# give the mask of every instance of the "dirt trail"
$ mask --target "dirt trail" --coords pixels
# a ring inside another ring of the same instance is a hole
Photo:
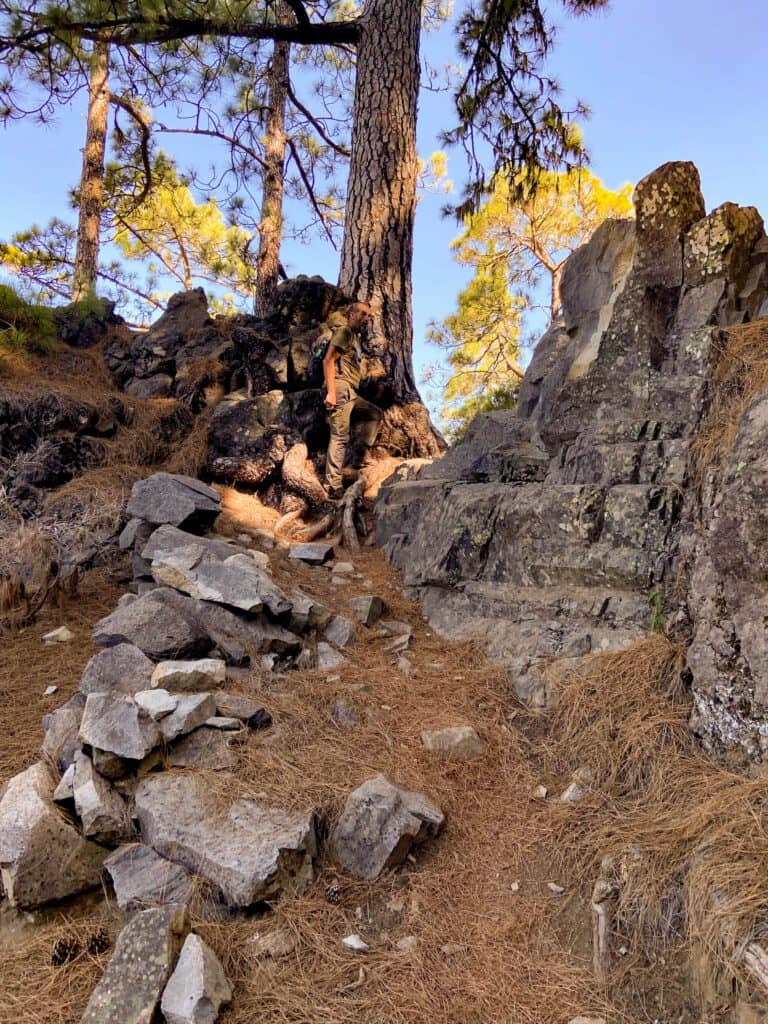
[[[362,577],[337,586],[329,569],[290,564],[284,552],[272,553],[275,582],[297,585],[343,615],[349,596],[378,593],[390,606],[386,616],[412,625],[410,678],[399,671],[376,631],[360,628],[346,664],[330,673],[292,672],[277,680],[264,672],[241,673],[229,688],[260,697],[275,719],[273,729],[251,735],[236,773],[210,773],[210,786],[228,800],[239,791],[285,805],[315,808],[326,823],[335,820],[350,790],[378,771],[431,797],[447,815],[443,836],[419,848],[404,867],[368,885],[342,875],[321,858],[314,885],[303,899],[282,899],[267,913],[216,923],[197,921],[196,930],[216,948],[235,987],[235,1001],[220,1018],[223,1024],[275,1022],[397,1024],[424,1021],[488,1024],[567,1024],[574,1016],[602,1016],[608,1021],[696,1020],[668,990],[664,1007],[676,1014],[661,1018],[654,984],[646,1008],[635,1001],[627,1011],[609,1003],[592,977],[589,896],[594,875],[578,871],[561,842],[568,810],[554,800],[535,800],[533,790],[543,782],[556,797],[571,777],[552,773],[530,728],[520,729],[503,673],[468,643],[451,643],[431,633],[414,603],[403,598],[401,580],[377,551],[366,549],[353,559]],[[92,940],[103,928],[114,937],[121,919],[108,900],[75,903],[54,914],[28,915],[9,932],[0,967],[0,1024],[77,1024],[90,990],[110,956]],[[23,634],[4,637],[0,682],[3,743],[0,783],[35,760],[41,737],[39,717],[49,706],[39,695],[51,681],[60,687],[50,706],[55,708],[76,690],[81,671],[94,649],[90,640],[91,624],[114,607],[120,590],[102,575],[87,576],[79,599],[59,612],[50,611]],[[443,761],[425,750],[419,739],[423,727],[471,723],[487,744],[484,756],[472,762]],[[280,959],[256,958],[252,938],[278,925],[294,934],[296,950]],[[54,648],[41,644],[43,632],[65,623],[76,633],[74,642]],[[61,940],[81,948],[70,961],[54,968],[50,954]],[[363,956],[344,949],[340,940],[355,931],[372,947]],[[332,713],[339,699],[355,712],[356,724],[338,725]]]

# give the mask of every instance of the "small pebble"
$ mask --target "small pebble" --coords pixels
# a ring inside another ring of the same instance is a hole
[[[447,943],[440,947],[443,954],[447,956],[451,956],[462,953],[467,952],[468,948],[466,945],[459,943]]]
[[[402,952],[407,952],[416,948],[418,944],[416,936],[410,935],[402,938],[395,943],[395,949]]]
[[[58,687],[54,685],[51,685],[47,687],[43,693],[43,697],[48,697],[52,696],[57,693]]]
[[[346,947],[357,952],[366,952],[370,950],[369,946],[358,934],[354,933],[342,939],[342,944]]]
[[[538,785],[534,790],[532,795],[534,799],[543,800],[547,799],[548,791],[547,787],[543,785]]]
[[[565,892],[565,888],[553,882],[549,882],[547,885],[548,889],[554,894],[559,895]]]
[[[511,884],[510,889],[511,892],[515,893],[519,892],[520,888],[520,881],[516,881]]]

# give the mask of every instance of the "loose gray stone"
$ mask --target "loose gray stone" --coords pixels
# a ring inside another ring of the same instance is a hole
[[[314,667],[321,671],[329,671],[338,667],[346,662],[346,658],[327,643],[321,641],[317,645],[317,649],[316,658],[311,658],[314,663]]]
[[[378,635],[382,637],[400,637],[406,635],[410,638],[412,635],[412,630],[409,624],[395,620],[385,620],[381,619],[379,623]]]
[[[272,715],[256,701],[250,698],[224,693],[215,693],[217,715],[237,718],[250,728],[255,729],[266,728],[272,724]]]
[[[352,609],[360,622],[365,626],[369,628],[378,622],[386,610],[386,603],[379,597],[374,595],[351,598],[347,602],[348,606]]]
[[[151,686],[175,692],[204,692],[209,691],[223,684],[226,678],[226,664],[222,659],[208,658],[192,661],[162,661],[155,666],[151,679]]]
[[[77,814],[81,821],[84,835],[99,842],[114,846],[127,839],[132,834],[126,805],[121,797],[105,778],[96,771],[89,757],[81,752],[76,757],[73,784],[73,795]]]
[[[86,694],[100,692],[132,694],[149,688],[154,663],[137,647],[130,643],[119,643],[99,652],[90,659],[85,668],[79,684],[80,691]]]
[[[274,616],[290,611],[290,602],[262,569],[247,555],[234,555],[223,561],[208,559],[199,560],[193,547],[169,554],[157,556],[152,563],[152,575],[159,582],[182,591],[198,599],[222,604],[252,613],[258,613],[266,604]]]
[[[125,607],[118,608],[97,623],[93,631],[94,642],[101,647],[111,647],[123,643],[132,643],[148,656],[156,660],[177,657],[182,658],[203,655],[211,648],[211,641],[201,628],[169,605],[162,597],[160,591],[154,590]]]
[[[243,728],[243,724],[240,719],[234,717],[220,716],[214,716],[207,719],[204,724],[207,728],[216,729],[223,731],[237,731]]]
[[[67,626],[62,626],[45,634],[42,638],[45,643],[57,643],[68,642],[74,639],[74,634]]]
[[[331,569],[334,574],[348,575],[354,573],[354,566],[351,562],[338,561],[333,563]]]
[[[133,547],[135,541],[139,530],[145,521],[137,517],[132,517],[123,529],[118,539],[118,545],[121,550],[127,550]]]
[[[170,714],[178,707],[179,698],[172,695],[165,689],[142,690],[134,695],[135,703],[141,708],[146,711],[153,720],[157,721]]]
[[[422,743],[430,751],[442,756],[463,759],[472,759],[482,756],[485,750],[485,746],[475,730],[469,726],[456,726],[422,731],[421,736]]]
[[[65,771],[54,791],[52,798],[54,802],[66,805],[71,804],[74,810],[74,791],[73,787],[75,772],[75,763],[73,762]]]
[[[411,846],[438,834],[444,823],[444,816],[437,806],[423,795],[397,787],[382,774],[365,782],[349,795],[343,812],[331,835],[330,843],[331,855],[339,865],[358,877],[370,880],[377,878],[385,869],[396,866],[404,860]]]
[[[58,686],[54,685],[50,685],[45,689],[43,693],[43,697],[49,697],[55,695],[58,691]]]
[[[333,612],[319,602],[298,590],[290,592],[290,599],[293,605],[288,625],[290,629],[296,633],[303,633],[313,630],[323,630],[333,618]]]
[[[197,768],[215,770],[229,770],[235,768],[238,763],[237,755],[230,742],[234,734],[202,726],[176,742],[168,755],[168,767]]]
[[[120,932],[112,958],[91,996],[80,1024],[153,1024],[163,990],[175,964],[181,945],[189,930],[189,922],[185,909],[173,906],[138,912]]]
[[[160,734],[155,722],[129,698],[122,698],[100,693],[91,693],[87,697],[79,734],[80,742],[121,758],[140,761],[160,743]]]
[[[327,626],[324,632],[325,639],[339,647],[346,647],[355,643],[356,639],[356,632],[354,624],[348,619],[340,615],[336,615]]]
[[[180,694],[175,710],[159,722],[159,728],[164,738],[170,742],[178,737],[189,733],[203,724],[215,714],[216,704],[214,696],[210,693]]]
[[[232,804],[226,817],[207,808],[202,794],[192,778],[171,774],[161,774],[142,781],[137,788],[135,799],[136,813],[145,840],[159,853],[181,863],[218,886],[230,907],[245,907],[273,897],[283,890],[300,893],[313,878],[312,858],[317,851],[312,813],[289,813],[241,799]]]
[[[302,561],[312,565],[322,565],[332,557],[333,553],[333,549],[332,545],[315,542],[311,543],[297,544],[290,549],[289,555],[289,559]]]
[[[291,954],[299,946],[295,933],[285,928],[277,928],[263,934],[257,933],[248,941],[248,949],[256,957],[280,958]]]
[[[220,498],[217,492],[198,480],[187,476],[164,473],[157,473],[134,484],[127,506],[128,514],[154,524],[170,524],[179,526],[191,520],[198,524],[211,524],[220,512]]]
[[[53,761],[62,773],[74,762],[75,753],[79,748],[78,734],[86,701],[84,694],[77,693],[58,709],[43,716],[42,722],[45,734],[41,750],[42,757]]]
[[[215,954],[197,935],[190,934],[185,941],[175,969],[163,993],[161,1005],[166,1024],[214,1024],[221,1006],[231,1001],[232,989]]]
[[[154,906],[176,905],[187,906],[193,892],[193,878],[182,866],[160,856],[150,847],[140,843],[134,843],[119,848],[104,861],[104,865],[111,878],[118,905],[121,909],[130,912]]]
[[[8,781],[0,802],[0,875],[10,905],[30,909],[63,899],[97,886],[101,876],[101,868],[106,850],[82,837],[79,833],[53,805],[54,781],[45,765],[38,763]]]
[[[331,716],[333,720],[337,725],[350,727],[358,724],[358,716],[354,705],[350,702],[343,698],[339,698],[334,704],[331,710]]]

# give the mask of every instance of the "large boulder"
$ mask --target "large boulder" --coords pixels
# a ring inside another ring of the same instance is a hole
[[[274,897],[282,891],[301,892],[313,878],[312,858],[317,853],[313,813],[286,812],[242,799],[235,801],[224,816],[208,805],[196,781],[188,776],[164,774],[143,780],[136,789],[135,812],[144,840],[160,854],[203,876],[219,888],[226,902],[233,907],[246,907]]]
[[[636,222],[607,222],[567,262],[562,274],[562,311],[536,349],[521,386],[518,408],[479,416],[448,456],[408,478],[384,482],[376,507],[377,541],[419,594],[429,624],[444,636],[481,639],[490,655],[506,664],[517,697],[540,705],[554,699],[554,692],[542,684],[541,668],[553,657],[571,658],[621,647],[642,637],[684,598],[694,560],[683,533],[702,517],[698,496],[689,486],[691,447],[711,395],[711,370],[722,346],[720,327],[739,324],[760,309],[768,294],[763,223],[756,211],[727,204],[706,216],[697,170],[691,163],[670,163],[648,175],[635,189]],[[701,660],[702,686],[697,701],[722,701],[712,686],[725,690],[744,663],[712,669],[708,626],[702,625],[693,657]],[[706,592],[718,587],[718,574],[699,559],[695,586],[702,608]],[[744,674],[720,712],[723,730],[732,728],[726,719],[748,691]],[[753,491],[743,505],[763,506]],[[749,461],[743,454],[733,464],[741,472]],[[718,624],[717,595],[709,621]],[[728,614],[721,627],[727,633],[734,616]],[[724,539],[729,529],[718,509]]]
[[[31,909],[57,901],[98,886],[106,850],[84,838],[53,804],[54,781],[45,765],[38,763],[11,779],[5,787],[0,804],[0,871],[4,890],[11,905]]]
[[[137,647],[129,643],[120,643],[99,652],[90,659],[85,668],[78,689],[84,694],[102,692],[131,695],[149,688],[154,666],[152,661]]]

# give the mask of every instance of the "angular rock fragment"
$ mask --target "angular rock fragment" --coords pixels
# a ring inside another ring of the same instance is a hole
[[[160,743],[160,733],[157,725],[141,708],[128,698],[115,698],[108,694],[92,693],[87,697],[79,734],[80,742],[121,758],[140,761]]]
[[[161,1007],[166,1024],[213,1024],[222,1005],[231,1001],[232,989],[214,952],[196,935],[190,933],[184,944],[174,971],[163,993]]]
[[[333,613],[326,607],[319,602],[300,591],[294,589],[289,596],[293,606],[288,624],[290,629],[297,633],[302,633],[312,630],[323,630],[333,617]]]
[[[344,616],[336,614],[325,629],[323,634],[327,640],[339,647],[345,647],[354,644],[356,639],[356,632],[354,624]]]
[[[159,722],[159,728],[166,741],[170,742],[178,737],[189,733],[203,724],[210,718],[215,715],[216,707],[215,699],[211,693],[199,693],[179,695],[177,705],[173,712]]]
[[[155,666],[151,679],[151,686],[175,692],[207,692],[225,683],[226,667],[224,660],[213,658],[207,658],[190,661],[161,661]]]
[[[85,694],[101,692],[132,694],[149,688],[154,663],[137,647],[130,643],[119,643],[99,652],[90,659],[85,668],[79,684],[80,691]]]
[[[119,848],[104,861],[104,866],[111,878],[118,905],[122,909],[130,912],[154,906],[176,905],[187,906],[193,892],[193,878],[182,866],[159,856],[152,848],[140,843],[133,843]]]
[[[333,553],[333,546],[317,542],[293,545],[289,553],[289,558],[293,560],[302,561],[312,565],[322,565],[332,557]]]
[[[427,749],[442,756],[463,759],[472,759],[482,756],[485,750],[485,745],[473,727],[467,726],[455,726],[432,730],[421,731],[421,741]]]
[[[54,781],[45,765],[39,762],[7,782],[0,804],[0,871],[5,892],[11,905],[31,909],[59,900],[97,886],[101,876],[101,866],[107,851],[82,837],[78,832],[53,805]]]
[[[135,703],[146,712],[153,720],[157,721],[172,713],[178,706],[179,698],[171,694],[166,689],[150,689],[138,692],[134,696]]]
[[[343,812],[331,835],[330,846],[332,856],[339,865],[358,877],[370,880],[377,878],[385,869],[396,866],[404,860],[411,846],[438,834],[444,824],[444,816],[437,806],[424,795],[397,787],[382,774],[365,782],[349,795]]]
[[[239,718],[247,727],[254,729],[266,728],[272,724],[272,717],[269,712],[253,699],[226,693],[215,693],[217,715]]]
[[[97,623],[93,631],[94,642],[103,647],[111,647],[121,643],[132,643],[148,656],[156,660],[176,657],[180,658],[204,655],[211,647],[210,639],[197,624],[172,607],[163,598],[160,591],[154,590],[127,606],[120,607]]]
[[[352,609],[360,622],[365,626],[370,628],[380,620],[387,607],[384,601],[379,597],[374,595],[351,598],[347,602],[348,606]]]
[[[132,833],[127,808],[124,801],[107,780],[96,771],[90,758],[82,753],[78,753],[75,760],[73,784],[73,796],[77,814],[81,821],[84,835],[99,842],[114,846],[126,840]]]
[[[378,635],[382,637],[391,637],[412,636],[412,630],[410,624],[394,620],[385,620],[383,619],[378,622],[379,628]]]
[[[130,515],[157,525],[168,523],[177,526],[192,522],[196,525],[211,525],[220,511],[220,498],[217,492],[200,481],[191,477],[161,472],[139,481],[134,486],[126,508]]]
[[[238,763],[238,758],[231,744],[232,734],[203,725],[176,742],[168,755],[168,767],[197,768],[215,770],[227,770],[235,768]]]
[[[232,907],[246,907],[275,896],[284,889],[293,892],[302,891],[313,878],[312,859],[316,852],[314,822],[312,813],[290,813],[242,799],[235,801],[226,815],[217,814],[207,805],[194,779],[176,774],[162,774],[143,780],[136,789],[135,811],[145,841],[159,853],[182,864],[206,878],[220,889],[226,902]]]
[[[92,993],[81,1020],[81,1024],[153,1024],[163,990],[175,964],[180,948],[189,929],[186,910],[173,906],[157,909],[150,909],[137,913],[121,931],[116,942],[115,951],[103,975]]]
[[[64,805],[72,805],[72,810],[74,810],[74,791],[73,787],[75,771],[75,763],[73,762],[65,771],[55,789],[52,798],[54,802]]]
[[[42,638],[45,643],[59,643],[68,642],[74,639],[74,633],[66,626],[62,626],[45,634]]]
[[[225,731],[229,732],[241,730],[244,724],[237,717],[218,716],[213,716],[204,723],[207,728],[216,729],[220,731]]]
[[[62,773],[74,762],[75,753],[79,748],[78,734],[86,701],[84,694],[77,693],[58,709],[44,716],[42,722],[45,734],[41,750],[42,756],[53,761]]]

